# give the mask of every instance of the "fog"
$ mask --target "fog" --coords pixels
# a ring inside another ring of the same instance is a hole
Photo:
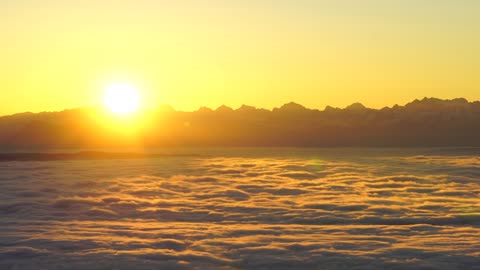
[[[367,154],[362,150],[311,150],[281,151],[277,156],[251,150],[217,152],[202,156],[166,157],[147,159],[49,161],[45,162],[0,162],[0,269],[341,269],[480,269],[480,157],[463,153],[426,152],[404,153],[400,150],[383,151]]]

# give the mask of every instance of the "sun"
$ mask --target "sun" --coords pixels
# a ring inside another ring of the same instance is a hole
[[[139,92],[133,87],[127,84],[112,84],[105,89],[103,100],[105,106],[112,112],[116,114],[124,115],[136,112],[139,108],[140,98]]]

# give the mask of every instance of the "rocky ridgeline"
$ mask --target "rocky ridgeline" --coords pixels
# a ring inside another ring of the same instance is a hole
[[[462,98],[447,100],[432,98],[425,98],[408,103],[404,106],[397,105],[380,109],[367,108],[360,103],[355,103],[342,109],[328,106],[323,110],[311,109],[292,102],[271,110],[262,109],[244,105],[235,109],[223,105],[214,110],[204,107],[192,112],[176,111],[167,105],[152,111],[145,111],[136,116],[141,124],[123,123],[123,127],[116,129],[101,116],[106,114],[99,108],[81,108],[58,112],[24,113],[0,117],[0,149],[45,148],[69,148],[135,146],[141,145],[146,147],[169,146],[307,146],[323,147],[340,146],[362,147],[367,146],[447,146],[480,146],[480,101],[470,102]]]

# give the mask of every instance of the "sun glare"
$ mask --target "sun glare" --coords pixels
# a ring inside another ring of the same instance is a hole
[[[127,114],[132,113],[138,110],[140,101],[140,97],[138,91],[130,85],[124,84],[114,84],[109,86],[105,89],[104,98],[104,104],[110,111],[114,113],[123,115]]]

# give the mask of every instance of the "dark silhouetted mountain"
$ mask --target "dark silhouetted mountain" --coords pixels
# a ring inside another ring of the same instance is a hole
[[[235,111],[242,112],[253,112],[258,109],[252,106],[250,106],[243,104],[245,105],[243,105]]]
[[[324,112],[331,113],[338,111],[341,111],[341,109],[332,107],[333,106],[326,106]]]
[[[223,105],[219,107],[214,111],[221,113],[225,113],[231,112],[235,111],[231,108],[227,106]]]
[[[59,112],[25,113],[0,117],[0,149],[35,149],[84,148],[145,146],[145,147],[184,146],[278,146],[317,147],[352,146],[358,147],[371,146],[409,146],[413,147],[446,146],[480,146],[480,102],[469,102],[462,98],[447,100],[432,98],[419,99],[402,106],[386,107],[378,110],[368,108],[357,102],[343,109],[328,106],[323,110],[310,109],[293,102],[271,110],[261,109],[245,105],[235,110],[226,106],[221,106],[215,110],[203,107],[193,112],[175,111],[171,106],[165,106],[153,111],[144,111],[135,116],[122,117],[110,115],[102,109],[97,107],[67,110]]]
[[[367,109],[363,104],[356,102],[358,103],[354,103],[350,105],[345,108],[347,110],[353,110],[358,111]]]
[[[292,102],[285,104],[279,108],[274,108],[273,111],[290,112],[303,112],[307,110],[305,107],[299,104]]]
[[[206,107],[200,107],[197,111],[197,112],[202,113],[210,113],[214,111],[210,108]]]

